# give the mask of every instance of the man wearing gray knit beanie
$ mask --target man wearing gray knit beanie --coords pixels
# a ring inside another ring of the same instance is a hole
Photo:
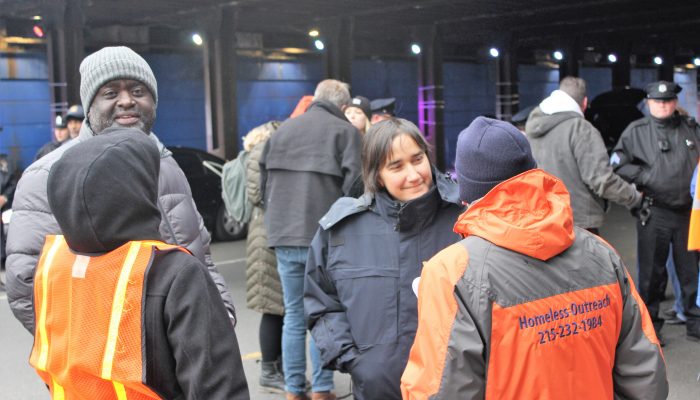
[[[106,47],[85,58],[80,66],[81,81],[80,92],[83,107],[87,112],[87,121],[94,133],[98,134],[108,127],[131,127],[139,129],[148,134],[155,120],[155,112],[157,104],[157,82],[150,67],[144,59],[127,47]]]
[[[54,162],[59,159],[68,148],[102,133],[109,127],[135,128],[147,135],[157,144],[160,154],[160,170],[158,182],[158,203],[162,218],[159,230],[163,241],[186,247],[207,266],[211,277],[218,288],[231,319],[235,324],[235,309],[224,280],[212,261],[209,248],[210,237],[197,210],[188,184],[183,173],[171,154],[151,131],[155,119],[158,96],[156,79],[147,62],[139,55],[126,46],[104,48],[86,57],[80,65],[81,82],[80,87],[81,102],[86,113],[86,122],[82,125],[79,136],[28,167],[19,183],[13,206],[15,213],[8,237],[7,279],[8,299],[14,314],[30,332],[34,333],[35,318],[32,301],[34,273],[45,235],[62,233],[47,202],[46,186],[48,174]]]

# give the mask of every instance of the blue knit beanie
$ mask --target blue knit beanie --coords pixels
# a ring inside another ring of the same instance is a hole
[[[465,129],[460,133],[458,139],[455,165],[461,200],[470,203],[482,197],[494,187],[501,182],[530,169],[536,168],[536,162],[532,156],[530,146],[524,134],[508,122],[482,117],[478,117]]]

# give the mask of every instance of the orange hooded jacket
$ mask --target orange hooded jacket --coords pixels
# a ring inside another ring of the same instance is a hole
[[[458,219],[454,230],[466,238],[437,254],[424,267],[418,291],[418,330],[402,380],[403,399],[456,399],[460,398],[521,399],[613,398],[664,399],[668,391],[665,363],[649,317],[620,258],[610,246],[587,231],[574,227],[568,192],[559,180],[541,170],[530,170],[497,185],[481,199],[473,203]]]

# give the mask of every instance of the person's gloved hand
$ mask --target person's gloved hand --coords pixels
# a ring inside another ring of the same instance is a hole
[[[652,212],[651,207],[653,203],[653,199],[648,197],[644,197],[639,207],[635,207],[630,210],[633,216],[638,219],[643,227],[648,222],[651,217]]]

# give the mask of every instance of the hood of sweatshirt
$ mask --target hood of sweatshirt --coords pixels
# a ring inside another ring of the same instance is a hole
[[[574,118],[583,118],[583,114],[579,105],[574,99],[564,92],[560,90],[555,90],[534,109],[530,115],[526,124],[526,131],[528,136],[533,137],[540,137],[546,135],[562,122]]]
[[[160,157],[157,144],[140,130],[124,128],[109,128],[102,134],[81,142],[67,150],[51,169],[47,185],[48,200],[52,211],[70,248],[79,253],[106,253],[132,240],[160,240],[159,227],[161,216],[157,204]]]

